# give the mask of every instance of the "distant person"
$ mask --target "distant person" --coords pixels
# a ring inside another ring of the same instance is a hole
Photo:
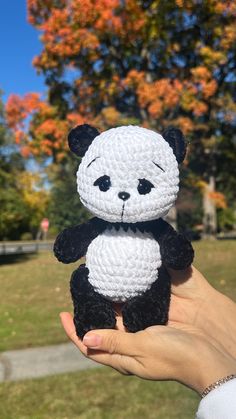
[[[144,379],[159,380],[175,380],[198,392],[202,397],[196,416],[197,419],[236,419],[236,304],[227,297],[214,289],[196,269],[192,267],[185,271],[170,271],[172,278],[172,295],[168,326],[153,326],[134,334],[125,332],[120,314],[121,307],[117,305],[117,330],[96,330],[88,332],[82,341],[77,337],[72,317],[69,313],[61,313],[61,320],[67,334],[85,356],[99,363],[110,366],[124,374],[132,374]]]

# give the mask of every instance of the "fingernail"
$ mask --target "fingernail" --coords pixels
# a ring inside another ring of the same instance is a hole
[[[93,334],[89,334],[89,335],[84,336],[83,341],[84,345],[88,346],[86,347],[94,348],[98,347],[101,343],[102,341],[102,337],[98,335]]]

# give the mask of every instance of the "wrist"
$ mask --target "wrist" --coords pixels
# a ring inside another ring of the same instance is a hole
[[[216,389],[222,385],[234,379],[236,379],[236,374],[231,374],[229,375],[224,377],[218,380],[207,387],[205,389],[201,395],[202,398],[206,397],[210,392]]]
[[[198,352],[199,361],[195,364],[194,368],[197,373],[195,379],[193,377],[192,384],[192,388],[196,391],[201,395],[206,388],[217,381],[225,377],[236,373],[236,360],[226,353],[219,350],[212,345],[213,344],[206,343],[202,348],[201,352]]]

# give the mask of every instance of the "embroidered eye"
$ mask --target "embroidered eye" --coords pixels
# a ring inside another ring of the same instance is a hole
[[[110,189],[111,184],[110,177],[106,175],[100,177],[94,182],[94,186],[98,186],[101,191],[105,192]]]
[[[139,194],[144,195],[150,193],[151,190],[154,186],[151,182],[145,179],[139,179],[139,183],[137,188],[139,193]]]

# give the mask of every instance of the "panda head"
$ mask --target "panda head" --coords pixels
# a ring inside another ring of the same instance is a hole
[[[178,163],[183,161],[186,150],[185,140],[180,130],[173,128],[169,128],[161,135],[151,130],[136,126],[123,126],[110,129],[100,134],[95,128],[85,124],[72,129],[69,135],[68,140],[71,151],[82,158],[77,174],[78,191],[82,203],[88,210],[98,217],[110,222],[134,223],[152,220],[165,216],[176,200],[178,190],[179,178]]]

